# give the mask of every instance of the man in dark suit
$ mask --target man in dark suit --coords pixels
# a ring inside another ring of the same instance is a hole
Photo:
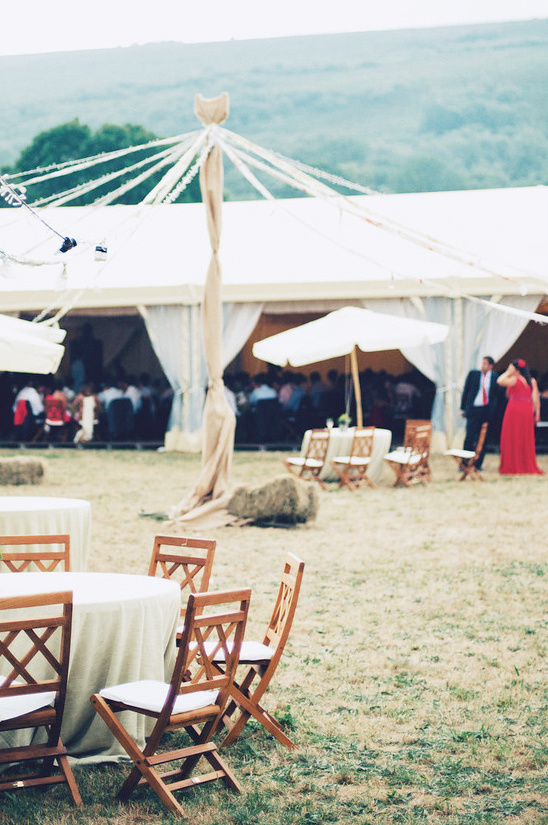
[[[467,450],[475,451],[481,427],[484,422],[491,423],[494,419],[500,393],[497,383],[497,374],[493,371],[494,361],[491,356],[484,356],[482,360],[481,369],[474,369],[469,372],[466,379],[461,401],[461,413],[466,419],[466,434],[463,447]],[[485,443],[475,467],[480,471],[485,453]]]

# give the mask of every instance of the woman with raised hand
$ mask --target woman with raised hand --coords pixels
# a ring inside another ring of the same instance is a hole
[[[502,424],[500,442],[500,458],[499,473],[506,475],[533,474],[544,475],[543,471],[537,465],[535,446],[535,423],[540,419],[540,403],[538,387],[535,379],[531,376],[525,360],[519,359],[510,363],[506,371],[497,378],[497,382],[500,386],[505,387],[508,401]]]

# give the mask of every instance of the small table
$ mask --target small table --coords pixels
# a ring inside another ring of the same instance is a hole
[[[336,456],[348,455],[353,438],[354,428],[343,430],[339,428],[331,428],[329,443],[325,462],[320,474],[320,478],[325,481],[338,481],[339,477],[331,465],[329,460]],[[384,456],[390,449],[392,434],[390,430],[375,428],[371,457],[367,475],[373,483],[377,484],[382,477],[385,465]],[[301,450],[301,455],[305,454],[310,437],[311,430],[307,430],[304,435]]]
[[[73,591],[73,621],[67,693],[62,729],[62,738],[70,756],[80,763],[113,762],[127,756],[90,703],[90,696],[106,686],[144,679],[170,680],[176,656],[176,629],[180,621],[181,596],[179,583],[159,578],[123,574],[68,572],[52,573],[20,573],[0,576],[0,597],[7,597],[68,590]],[[145,718],[134,714],[126,721],[130,734],[144,746],[145,732]],[[9,745],[17,744],[26,733],[3,735]]]
[[[90,544],[91,524],[91,505],[89,501],[77,499],[34,496],[0,496],[0,535],[20,535],[69,534],[71,539],[70,550],[72,571],[86,571]]]

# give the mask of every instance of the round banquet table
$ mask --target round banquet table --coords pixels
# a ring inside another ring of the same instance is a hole
[[[90,543],[91,523],[91,505],[89,501],[77,499],[33,496],[0,496],[0,535],[40,535],[69,534],[71,539],[70,546],[71,570],[82,571],[86,570]]]
[[[320,474],[320,478],[325,481],[338,481],[339,477],[330,463],[330,459],[336,456],[347,455],[352,443],[354,428],[344,430],[337,428],[331,428],[329,443],[325,462]],[[381,480],[385,468],[384,455],[390,451],[392,432],[386,429],[376,428],[374,433],[371,460],[367,474],[371,481],[376,484]],[[311,430],[306,430],[301,447],[301,455],[305,454],[310,438]]]
[[[73,617],[67,693],[62,728],[62,739],[73,762],[111,762],[127,756],[89,701],[92,694],[107,686],[145,679],[169,681],[176,657],[176,629],[180,621],[181,596],[179,584],[170,580],[138,575],[75,572],[21,573],[0,576],[0,598],[68,590],[73,591]],[[129,731],[142,748],[145,736],[145,718],[136,714],[128,714],[127,725]],[[4,746],[20,744],[28,732],[3,734]]]

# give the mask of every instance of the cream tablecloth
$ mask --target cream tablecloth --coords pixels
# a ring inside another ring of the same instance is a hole
[[[71,558],[71,570],[76,571],[86,571],[90,544],[91,524],[91,506],[89,501],[76,499],[33,496],[0,496],[0,535],[14,535],[69,534],[71,538],[70,550]]]
[[[349,428],[344,431],[338,428],[331,428],[330,437],[326,460],[320,476],[323,481],[335,481],[339,478],[330,463],[330,459],[336,456],[348,455],[353,437],[354,428]],[[390,430],[375,428],[371,458],[368,473],[369,478],[375,483],[379,482],[382,477],[385,467],[384,456],[390,449],[392,434]],[[301,447],[301,455],[304,455],[308,446],[311,430],[306,430]]]
[[[0,597],[69,590],[73,591],[73,625],[67,694],[62,730],[62,737],[70,755],[80,762],[100,762],[117,761],[124,753],[104,723],[98,716],[89,701],[91,694],[106,686],[142,679],[170,680],[176,653],[176,628],[180,620],[180,586],[172,581],[145,576],[99,573],[22,573],[0,576]],[[145,719],[133,714],[126,720],[131,734],[143,747],[145,734]],[[5,733],[6,744],[13,743]]]

